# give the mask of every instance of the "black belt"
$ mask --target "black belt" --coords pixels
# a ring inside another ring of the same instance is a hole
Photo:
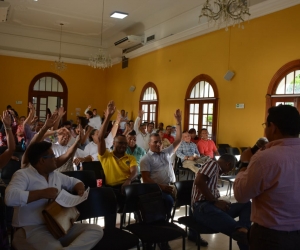
[[[263,229],[264,229],[268,230],[282,234],[291,235],[296,234],[300,234],[300,230],[290,231],[282,231],[273,229],[267,228],[256,223],[255,223],[252,225]]]

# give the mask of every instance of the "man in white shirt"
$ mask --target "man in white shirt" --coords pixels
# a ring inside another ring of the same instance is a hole
[[[143,116],[144,112],[145,111],[141,110],[140,109],[139,114],[135,121],[134,125],[134,129],[136,133],[136,144],[140,147],[142,148],[147,152],[149,148],[149,145],[150,133],[147,133],[146,130],[146,126],[140,123],[142,122],[141,120]]]
[[[6,189],[5,198],[6,206],[14,206],[14,212],[12,225],[16,228],[12,245],[17,250],[31,250],[35,249],[40,250],[63,250],[90,249],[96,245],[99,240],[103,237],[103,231],[101,227],[91,224],[74,224],[66,236],[59,239],[54,238],[48,230],[42,215],[42,210],[47,206],[49,199],[55,199],[59,192],[63,189],[76,192],[78,195],[82,195],[85,190],[83,183],[79,179],[72,178],[55,171],[56,167],[56,158],[51,148],[52,144],[44,141],[31,144],[27,150],[27,153],[30,166],[20,170],[15,173],[11,181]]]

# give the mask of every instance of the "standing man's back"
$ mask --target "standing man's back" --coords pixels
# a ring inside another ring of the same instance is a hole
[[[296,108],[288,105],[278,105],[280,106],[270,108],[266,123],[264,123],[266,136],[270,142],[266,145],[266,149],[257,152],[253,157],[250,149],[244,151],[241,157],[242,162],[251,160],[247,168],[243,168],[237,176],[234,187],[235,198],[239,201],[245,201],[253,198],[251,219],[254,223],[251,228],[250,235],[250,249],[260,250],[261,249],[299,249],[300,243],[300,194],[299,190],[300,182],[300,141],[299,137],[300,127],[300,118],[299,113]]]

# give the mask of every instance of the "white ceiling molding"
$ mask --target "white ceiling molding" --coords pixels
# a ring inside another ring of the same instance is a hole
[[[72,3],[67,0],[63,2],[56,0],[45,0],[45,9],[32,3],[28,6],[17,5],[9,15],[12,19],[6,23],[0,23],[0,55],[19,57],[51,61],[57,60],[59,49],[59,22],[67,23],[62,36],[62,55],[64,62],[84,65],[88,64],[88,58],[96,53],[100,45],[100,40],[98,36],[100,30],[98,12],[98,2],[90,0],[89,5],[76,0],[77,5],[72,5],[70,9],[65,5]],[[216,27],[208,27],[205,18],[198,20],[204,0],[191,0],[184,2],[177,0],[172,0],[172,6],[170,0],[161,1],[145,0],[142,5],[140,1],[132,0],[126,3],[118,0],[109,0],[107,4],[109,13],[114,8],[122,6],[121,10],[130,14],[123,20],[112,20],[107,18],[103,22],[107,29],[103,34],[104,38],[103,44],[113,59],[113,64],[121,62],[122,50],[112,45],[117,41],[128,35],[137,35],[146,37],[155,34],[155,40],[145,44],[144,46],[126,54],[126,58],[134,58],[161,48],[215,31]],[[250,8],[250,20],[299,4],[300,0],[251,0],[254,1]],[[64,4],[59,13],[53,14],[53,10],[59,7],[59,4]],[[39,12],[36,20],[28,13]],[[10,2],[29,3],[22,0],[7,0]],[[77,12],[82,7],[82,12],[75,17]],[[246,21],[245,29],[252,23]],[[141,15],[141,13],[146,8],[147,14]],[[133,15],[136,19],[130,19]],[[94,23],[91,29],[90,23]]]

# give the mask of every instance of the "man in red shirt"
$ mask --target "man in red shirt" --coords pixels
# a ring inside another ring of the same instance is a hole
[[[168,139],[172,145],[173,141],[174,143],[174,138],[171,134],[172,130],[172,126],[168,125],[166,128],[166,131],[163,137],[164,138]]]
[[[214,154],[219,156],[219,153],[216,147],[214,142],[212,140],[208,139],[208,132],[206,128],[202,128],[200,134],[201,138],[198,142],[197,145],[199,153],[200,151],[200,155],[210,156],[208,157],[213,158],[214,158]]]

